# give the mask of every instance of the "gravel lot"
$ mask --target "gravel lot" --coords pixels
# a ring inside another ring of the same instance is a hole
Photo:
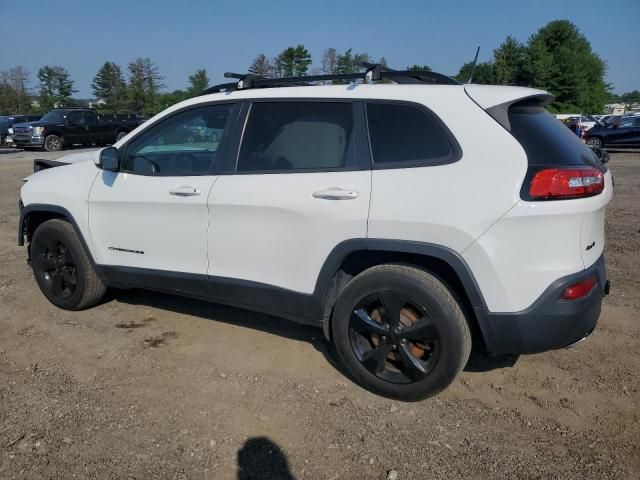
[[[56,158],[62,154],[0,152],[0,478],[188,478],[385,479],[395,469],[398,479],[467,478],[640,479],[640,153],[615,153],[610,164],[617,186],[608,214],[606,255],[612,287],[595,334],[575,348],[519,358],[512,368],[477,356],[448,391],[426,402],[404,404],[377,397],[356,386],[341,372],[320,331],[262,315],[187,299],[139,291],[114,292],[106,303],[85,312],[65,312],[50,305],[39,292],[26,261],[26,251],[16,245],[20,180],[31,172],[33,158]]]

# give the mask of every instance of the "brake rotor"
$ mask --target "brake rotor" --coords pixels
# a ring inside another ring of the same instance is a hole
[[[400,311],[400,322],[403,327],[406,328],[413,326],[421,317],[412,307],[405,306]],[[421,358],[425,355],[425,350],[413,342],[409,342],[411,353],[417,358]],[[370,314],[370,318],[376,322],[383,323],[379,308],[375,308]],[[371,339],[375,346],[378,346],[380,340],[376,337]],[[390,352],[390,356],[395,360],[398,360],[398,354],[394,352]]]

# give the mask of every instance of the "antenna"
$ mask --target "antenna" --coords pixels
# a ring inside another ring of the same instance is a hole
[[[474,71],[476,66],[479,53],[480,49],[480,46],[478,46],[476,52],[475,57],[472,64],[471,69],[469,76],[469,77],[466,83],[469,84],[471,83],[473,76]]]

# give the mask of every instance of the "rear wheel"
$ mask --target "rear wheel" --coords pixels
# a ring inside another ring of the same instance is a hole
[[[601,148],[603,147],[603,143],[601,139],[596,137],[591,137],[586,140],[586,143],[593,148]]]
[[[81,310],[95,305],[102,299],[106,291],[106,287],[97,275],[72,225],[62,219],[52,219],[43,223],[35,230],[30,246],[31,265],[37,282],[40,289],[50,302],[61,308],[69,310]]]
[[[45,139],[44,147],[46,151],[52,152],[56,152],[61,150],[63,145],[62,139],[58,136],[53,134],[49,134]]]
[[[447,387],[467,363],[471,347],[470,331],[462,310],[445,285],[434,276],[417,268],[401,265],[380,265],[369,269],[355,277],[345,288],[337,301],[332,324],[335,344],[339,356],[350,373],[364,387],[378,394],[407,401],[415,401],[435,395]]]

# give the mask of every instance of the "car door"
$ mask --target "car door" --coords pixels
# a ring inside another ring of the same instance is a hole
[[[366,238],[371,179],[369,152],[366,142],[363,108],[360,102],[324,101],[260,101],[250,104],[237,158],[229,173],[221,176],[216,183],[209,200],[210,229],[209,244],[212,293],[216,297],[222,290],[225,296],[243,304],[258,305],[265,300],[253,297],[251,286],[263,286],[308,294],[313,292],[321,269],[330,252],[345,240]],[[278,310],[286,311],[291,305],[277,305]]]
[[[72,111],[67,114],[65,119],[64,140],[65,144],[70,145],[84,143],[87,135],[86,128],[82,111]]]
[[[92,111],[86,111],[82,113],[86,131],[85,136],[83,143],[100,143],[101,139],[101,128],[99,123],[98,118],[96,113]]]
[[[116,275],[132,274],[137,284],[163,285],[168,289],[193,291],[207,284],[206,276],[208,267],[207,236],[209,225],[207,198],[217,177],[214,173],[217,164],[224,156],[225,135],[237,111],[235,104],[227,103],[193,107],[164,117],[119,148],[120,169],[116,172],[103,171],[94,182],[89,199],[89,219],[91,239],[97,262]],[[207,125],[223,132],[221,139],[191,142],[185,134],[194,123]]]

